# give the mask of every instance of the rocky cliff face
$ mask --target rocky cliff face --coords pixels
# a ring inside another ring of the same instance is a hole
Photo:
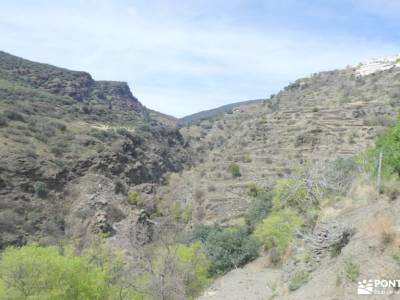
[[[128,204],[126,196],[130,188],[143,184],[161,184],[166,173],[180,171],[189,158],[182,136],[176,128],[165,125],[151,118],[148,111],[132,94],[126,83],[93,80],[88,73],[71,71],[47,65],[31,62],[0,51],[0,248],[10,244],[22,244],[31,240],[49,242],[67,237],[76,237],[110,229],[118,222],[130,215],[136,208]],[[100,199],[92,195],[92,190],[106,190]]]

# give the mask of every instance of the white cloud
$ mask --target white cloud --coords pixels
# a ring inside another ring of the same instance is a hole
[[[395,53],[398,45],[346,35],[321,36],[300,30],[294,31],[279,26],[268,28],[240,25],[229,22],[211,20],[200,22],[191,20],[190,16],[182,17],[182,13],[175,15],[172,10],[167,13],[151,13],[151,8],[144,10],[137,6],[109,1],[91,2],[60,5],[54,2],[46,5],[28,7],[24,10],[10,4],[0,11],[0,33],[4,50],[32,59],[70,68],[89,71],[96,79],[119,80],[129,81],[134,94],[147,106],[165,113],[180,116],[238,100],[265,97],[277,91],[290,81],[317,71],[341,67],[372,57]]]

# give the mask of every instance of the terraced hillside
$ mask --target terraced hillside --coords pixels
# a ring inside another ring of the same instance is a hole
[[[183,127],[181,131],[190,144],[201,157],[196,167],[186,170],[180,175],[173,174],[169,179],[169,188],[164,188],[160,193],[163,197],[175,199],[193,206],[194,222],[201,222],[231,224],[240,223],[250,199],[247,186],[252,182],[262,187],[268,187],[278,178],[289,174],[300,165],[314,160],[333,160],[339,157],[350,157],[363,151],[384,128],[391,124],[397,114],[400,102],[400,68],[394,68],[365,76],[356,76],[357,68],[319,73],[297,81],[263,103],[243,106],[215,120],[206,120],[197,125]],[[232,174],[232,167],[236,165],[240,174]]]

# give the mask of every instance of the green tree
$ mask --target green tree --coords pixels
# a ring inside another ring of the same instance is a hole
[[[54,247],[43,247],[36,245],[29,245],[19,248],[9,247],[2,253],[0,263],[0,284],[2,299],[17,300],[23,299],[42,300],[82,300],[109,299],[109,293],[107,283],[107,272],[95,265],[90,263],[87,257],[74,255],[70,253],[66,253],[61,255],[58,249]]]
[[[264,245],[265,249],[270,249],[275,248],[280,256],[284,255],[289,246],[295,232],[302,226],[303,222],[302,218],[293,210],[288,208],[287,209],[276,211],[272,213],[266,218],[263,220],[264,221],[255,227],[254,236]]]
[[[258,254],[259,244],[253,237],[249,236],[247,231],[245,228],[233,229],[224,229],[216,227],[208,231],[203,228],[199,233],[201,234],[204,241],[205,250],[211,262],[210,273],[213,274],[220,274],[241,266],[257,257]]]
[[[395,126],[387,130],[383,135],[379,137],[376,143],[376,147],[372,154],[376,157],[375,164],[376,165],[379,151],[383,151],[383,159],[382,170],[384,176],[389,176],[393,174],[400,175],[400,117],[399,115]]]
[[[181,262],[185,277],[186,296],[191,297],[198,296],[203,289],[210,281],[209,270],[211,263],[203,249],[202,245],[199,241],[189,245],[177,244],[176,254],[180,262]]]

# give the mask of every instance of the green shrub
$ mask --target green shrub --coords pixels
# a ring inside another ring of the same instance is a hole
[[[295,211],[291,209],[285,209],[271,213],[268,217],[263,220],[264,221],[255,227],[254,236],[264,245],[265,249],[271,249],[275,247],[281,257],[285,253],[295,233],[302,225],[303,221]]]
[[[259,245],[257,241],[250,236],[245,228],[233,229],[222,229],[221,227],[201,226],[194,229],[194,237],[203,242],[205,250],[211,262],[210,274],[222,274],[234,268],[239,267],[252,260],[257,257]]]
[[[271,210],[272,206],[272,193],[263,191],[258,191],[256,196],[252,201],[249,207],[245,216],[245,221],[247,225],[251,228],[252,228],[263,220],[268,214]]]
[[[140,193],[136,191],[135,191],[128,193],[128,200],[129,204],[134,205],[136,206],[140,204],[141,200]]]
[[[376,169],[376,165],[378,160],[379,152],[383,150],[382,173],[385,177],[387,177],[393,174],[400,175],[400,115],[395,125],[395,126],[389,129],[382,135],[377,139],[375,149],[368,151],[367,155],[370,159],[370,163],[373,165],[370,167]]]
[[[232,163],[229,167],[229,171],[232,175],[234,177],[240,177],[241,175],[240,169],[239,165]]]
[[[183,209],[180,203],[176,201],[174,201],[169,205],[168,210],[168,215],[169,215],[173,217],[175,221],[180,222],[187,223],[191,220],[192,216],[192,206],[190,205],[186,205]]]
[[[194,240],[198,240],[204,244],[207,240],[210,234],[214,231],[220,231],[224,230],[220,227],[216,225],[212,226],[200,224],[195,226],[191,233],[191,240],[196,241]]]
[[[206,254],[200,242],[196,242],[190,245],[185,245],[179,244],[176,250],[176,254],[183,266],[186,270],[185,279],[186,296],[190,297],[194,297],[199,295],[202,290],[210,283],[209,270],[211,263]]]
[[[304,201],[307,201],[307,189],[304,183],[290,178],[283,178],[278,180],[272,190],[273,196],[272,203],[273,201],[273,209],[277,210],[285,208],[294,208],[301,211],[303,208]]]
[[[396,253],[392,255],[393,260],[400,266],[400,252],[396,252]]]
[[[351,258],[349,258],[345,260],[345,270],[346,278],[353,282],[356,282],[360,274],[360,269],[359,265],[354,262]]]
[[[126,187],[124,183],[120,180],[117,180],[115,183],[114,190],[115,194],[121,194],[125,195],[126,193]]]
[[[250,155],[248,154],[246,154],[243,158],[243,162],[248,163],[252,162],[252,159]]]
[[[130,134],[129,130],[128,129],[123,127],[120,127],[116,129],[116,133],[122,136],[129,136]]]
[[[8,248],[2,253],[0,263],[0,283],[1,293],[6,297],[1,299],[38,299],[59,300],[92,299],[109,299],[109,292],[107,282],[107,273],[100,268],[90,263],[86,257],[81,257],[70,254],[61,255],[57,249],[53,247],[46,248],[34,245],[17,248]]]
[[[193,212],[192,206],[190,205],[186,205],[185,209],[184,207],[181,214],[181,221],[182,221],[186,224],[190,222],[192,218]]]
[[[48,191],[45,183],[43,182],[36,182],[34,185],[34,190],[36,195],[41,198],[44,198],[48,195]]]
[[[294,291],[298,289],[302,286],[308,282],[309,278],[309,274],[307,271],[303,270],[304,271],[299,271],[294,274],[290,279],[289,282],[288,287],[290,291]]]
[[[256,197],[259,192],[261,191],[254,182],[251,182],[247,184],[248,194],[248,195],[252,197]]]
[[[186,224],[191,220],[192,216],[192,206],[189,204],[184,207],[183,208],[179,201],[169,201],[164,199],[160,199],[157,206],[158,214],[160,215],[172,217],[176,222],[182,222]]]

